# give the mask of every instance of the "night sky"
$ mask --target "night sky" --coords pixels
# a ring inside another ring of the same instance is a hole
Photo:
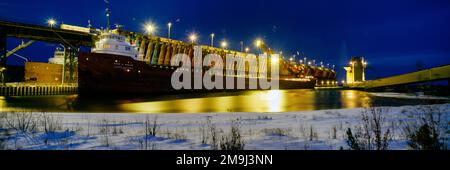
[[[278,51],[282,50],[285,55],[291,55],[299,51],[319,61],[337,65],[339,74],[338,80],[342,80],[344,76],[342,67],[347,64],[351,55],[364,56],[370,65],[367,71],[368,80],[417,70],[417,63],[422,62],[424,68],[450,64],[450,1],[446,0],[421,1],[407,0],[356,0],[352,1],[332,0],[310,0],[306,1],[296,0],[263,0],[257,1],[228,0],[109,0],[112,11],[112,22],[124,25],[127,30],[143,32],[143,24],[149,21],[153,22],[159,27],[156,35],[167,36],[167,22],[173,22],[172,38],[186,41],[189,34],[193,31],[199,35],[201,44],[209,44],[209,33],[216,33],[216,44],[224,38],[228,41],[232,49],[240,49],[239,41],[244,41],[247,46],[253,47],[253,41],[260,36],[270,47]],[[105,12],[106,5],[104,0],[2,0],[0,4],[0,19],[45,25],[46,19],[53,18],[70,25],[88,26],[87,20],[91,20],[94,27],[105,27],[106,23]],[[32,61],[46,61],[51,56],[56,45],[47,43],[37,43],[17,53],[28,58]],[[23,65],[23,60],[11,56],[8,60],[8,64]],[[8,49],[14,48],[20,41],[11,38],[8,42]]]

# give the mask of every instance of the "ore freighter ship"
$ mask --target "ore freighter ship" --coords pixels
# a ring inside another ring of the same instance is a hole
[[[113,95],[122,94],[140,94],[173,93],[195,91],[203,92],[218,91],[225,91],[223,90],[187,90],[189,89],[175,90],[171,84],[171,79],[172,73],[178,68],[167,65],[167,57],[164,57],[172,54],[162,54],[162,51],[158,53],[154,49],[146,60],[139,56],[137,45],[132,45],[132,41],[128,40],[126,36],[120,34],[120,30],[110,30],[102,31],[90,53],[80,53],[78,62],[79,80],[79,90],[80,94],[97,94],[101,93]],[[296,70],[303,75],[312,75],[305,77],[284,75],[280,65],[280,72],[279,85],[280,89],[290,89],[313,88],[317,82],[317,78],[313,78],[314,72],[308,72],[308,69],[300,70]],[[192,45],[190,45],[191,50],[184,50],[192,57]],[[246,77],[246,88],[249,88],[248,83],[250,78]],[[152,63],[151,61],[165,60],[166,62],[158,62]],[[324,73],[316,71],[315,74],[324,74]],[[173,53],[174,55],[176,50],[174,47]],[[207,69],[204,68],[203,75]],[[161,51],[164,48],[160,47]],[[156,44],[154,48],[158,47]],[[173,48],[166,48],[171,50]]]

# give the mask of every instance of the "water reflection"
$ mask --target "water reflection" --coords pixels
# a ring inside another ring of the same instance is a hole
[[[187,94],[130,98],[115,99],[107,98],[89,99],[91,98],[83,98],[76,95],[50,96],[26,97],[0,97],[0,111],[16,111],[20,110],[41,111],[84,112],[122,112],[145,113],[186,113],[209,112],[280,112],[329,109],[366,107],[371,102],[378,102],[384,105],[400,105],[411,104],[411,100],[406,101],[402,100],[395,100],[395,101],[378,98],[371,96],[366,92],[351,90],[320,90],[302,89],[300,90],[282,90],[260,91],[232,92],[201,94]]]

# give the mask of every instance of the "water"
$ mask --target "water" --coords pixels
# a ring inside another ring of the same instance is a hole
[[[210,112],[280,112],[331,109],[367,107],[369,103],[375,103],[382,106],[393,106],[423,104],[427,104],[432,101],[423,102],[423,100],[401,99],[395,99],[375,97],[366,92],[353,90],[323,90],[302,89],[298,90],[287,90],[253,91],[199,94],[186,94],[129,98],[98,98],[94,99],[81,97],[77,95],[42,96],[26,97],[0,97],[0,111],[41,111],[64,112],[86,112],[117,113],[123,112],[132,113],[187,113]]]

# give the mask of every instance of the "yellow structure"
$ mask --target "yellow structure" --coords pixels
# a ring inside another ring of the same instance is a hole
[[[367,63],[364,59],[363,57],[352,57],[351,61],[349,62],[349,66],[343,68],[346,70],[346,84],[350,84],[357,83],[365,81],[365,69],[367,65]]]
[[[25,82],[28,83],[34,83],[55,84],[59,84],[63,81],[61,79],[62,77],[62,65],[57,64],[53,64],[37,62],[26,62],[25,65]]]
[[[442,66],[428,69],[414,72],[405,74],[388,77],[375,80],[371,80],[360,83],[354,86],[360,87],[367,88],[373,88],[400,85],[417,83],[426,82],[430,82],[435,81],[446,80],[450,81],[450,65],[444,65],[446,66]]]

